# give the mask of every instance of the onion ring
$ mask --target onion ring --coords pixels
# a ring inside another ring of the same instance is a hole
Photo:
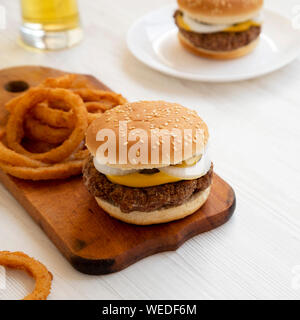
[[[88,124],[89,124],[100,116],[105,111],[122,104],[126,103],[128,101],[121,95],[113,92],[89,88],[86,83],[86,81],[80,80],[80,76],[74,74],[70,74],[57,78],[47,78],[40,86],[44,87],[70,89],[81,97],[85,103],[88,113]],[[33,108],[32,113],[36,119],[40,120],[40,121],[53,127],[74,129],[74,115],[71,111],[65,112],[65,111],[52,108],[44,102]],[[11,112],[21,100],[24,94],[15,98],[8,102],[5,106],[8,111]]]
[[[77,88],[87,88],[88,86],[87,80],[84,76],[75,74],[68,74],[57,78],[48,78],[44,80],[41,84],[41,86],[51,88],[76,89]]]
[[[25,167],[19,166],[13,166],[0,161],[0,168],[5,172],[13,176],[21,179],[37,181],[40,180],[48,180],[65,179],[76,175],[80,175],[82,171],[83,160],[73,160],[75,161],[70,161],[54,164],[50,166],[41,167],[37,168],[32,168],[24,166]]]
[[[65,89],[53,89],[39,87],[28,90],[16,106],[13,113],[10,116],[8,120],[6,129],[7,143],[10,148],[33,159],[49,163],[53,163],[61,161],[71,155],[74,150],[84,138],[85,132],[87,128],[87,112],[80,97]],[[20,143],[24,135],[23,124],[24,118],[27,112],[31,110],[35,105],[45,100],[50,100],[48,99],[60,100],[67,104],[74,113],[76,120],[76,125],[68,139],[64,141],[62,145],[47,152],[38,154],[31,153],[22,147]]]
[[[73,92],[79,95],[85,103],[86,108],[88,112],[88,122],[89,124],[94,120],[98,118],[102,113],[118,105],[126,103],[128,101],[121,95],[113,92],[87,88],[83,89],[74,89]],[[44,123],[54,127],[74,128],[74,114],[69,111],[67,112],[62,110],[54,109],[50,107],[45,104],[38,104],[32,111],[34,117]]]
[[[43,162],[31,159],[24,155],[16,153],[16,152],[7,148],[0,140],[0,168],[5,172],[14,176],[18,178],[24,179],[35,180],[46,180],[61,179],[68,178],[74,175],[79,175],[82,169],[83,161],[88,155],[88,149],[77,151],[71,156],[72,160],[50,166],[48,166]],[[0,139],[4,136],[5,132],[1,134],[2,129],[0,131]]]
[[[23,93],[23,94],[16,97],[12,99],[8,102],[5,105],[6,110],[10,112],[11,113],[15,107],[19,102],[22,98],[25,93]]]
[[[22,179],[39,180],[62,179],[81,174],[82,165],[89,153],[84,147],[84,136],[88,124],[100,117],[102,113],[116,106],[128,101],[120,95],[109,91],[98,90],[89,86],[86,77],[71,74],[58,78],[49,78],[37,87],[29,90],[8,102],[5,107],[11,112],[5,130],[0,127],[0,169],[11,175]],[[5,144],[1,141],[6,134]]]
[[[0,143],[0,158],[2,162],[6,162],[14,166],[24,166],[34,168],[42,167],[46,165],[39,161],[31,159],[26,156],[19,154],[12,150],[7,148],[1,141]]]
[[[110,109],[110,107],[108,106],[104,106],[103,103],[97,102],[85,102],[85,105],[88,112],[89,113],[93,114],[102,113]]]
[[[82,89],[74,89],[73,92],[77,94],[82,98],[84,102],[102,102],[105,108],[106,105],[107,107],[107,101],[112,103],[112,107],[126,103],[127,101],[122,95],[109,91],[94,89],[84,88],[80,88]]]
[[[21,252],[14,252],[2,251],[0,254],[0,265],[2,265],[11,268],[23,270],[27,271],[28,274],[35,278],[35,282],[36,280],[34,291],[30,294],[26,296],[23,300],[46,300],[51,290],[51,284],[53,277],[52,275],[43,264],[36,260]]]
[[[68,112],[61,110],[52,108],[47,101],[43,103],[41,103],[35,107],[32,111],[32,115],[43,123],[53,127],[62,128],[70,128],[70,129],[74,128],[75,120],[76,120],[74,115],[72,112]]]
[[[43,123],[42,123],[30,116],[26,118],[24,128],[26,137],[35,140],[49,143],[50,144],[59,144],[66,140],[70,135],[72,131],[70,130],[72,129],[64,128],[55,128]]]
[[[74,159],[79,160],[84,160],[88,157],[89,153],[88,149],[83,149],[85,150],[80,150],[75,153],[73,157]]]
[[[36,160],[33,160],[23,155],[19,154],[12,150],[6,147],[1,141],[5,135],[6,133],[5,128],[0,128],[0,157],[1,161],[6,162],[13,165],[17,165],[26,166],[34,168],[40,167],[46,165],[41,162]]]

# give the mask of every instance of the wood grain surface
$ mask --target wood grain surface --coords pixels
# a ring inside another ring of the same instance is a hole
[[[145,257],[161,251],[174,250],[194,235],[216,228],[226,222],[231,216],[235,207],[235,197],[233,189],[215,173],[214,177],[211,194],[205,205],[193,215],[180,221],[154,226],[141,227],[127,224],[114,219],[110,217],[98,207],[93,197],[89,194],[80,177],[59,181],[52,181],[34,182],[17,179],[0,172],[0,180],[45,232],[55,245],[77,270],[89,274],[105,274],[118,271]],[[0,123],[4,123],[7,116],[4,105],[9,99],[21,93],[12,93],[6,90],[19,84],[14,81],[25,81],[29,87],[36,85],[46,78],[62,75],[62,71],[41,67],[17,67],[0,71]],[[91,76],[84,76],[91,86],[103,89],[108,89],[106,86]]]

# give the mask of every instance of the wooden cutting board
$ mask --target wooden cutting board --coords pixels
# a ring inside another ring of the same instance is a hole
[[[204,206],[196,213],[182,220],[160,225],[150,226],[134,226],[119,221],[112,218],[99,208],[94,199],[88,192],[83,183],[81,177],[61,181],[39,182],[25,181],[11,177],[0,171],[0,180],[44,231],[75,269],[87,274],[107,274],[121,270],[143,258],[161,251],[175,250],[188,239],[198,234],[215,228],[227,222],[235,210],[235,195],[232,188],[215,173],[210,197]],[[18,91],[38,84],[47,77],[55,77],[64,74],[64,72],[44,67],[37,67],[26,66],[7,69],[0,71],[0,124],[4,124],[8,115],[4,108],[5,102],[21,93],[12,91]],[[93,87],[109,90],[105,85],[91,76],[81,76]],[[127,92],[122,92],[125,96]]]

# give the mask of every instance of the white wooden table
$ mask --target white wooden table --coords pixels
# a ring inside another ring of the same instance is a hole
[[[125,40],[126,32],[135,19],[147,12],[175,0],[158,0],[146,1],[134,0],[94,1],[90,0],[80,1],[80,9],[85,32],[84,41],[78,46],[66,51],[43,53],[26,51],[17,44],[18,28],[20,21],[19,1],[1,0],[0,4],[5,6],[7,14],[7,29],[0,32],[0,68],[21,65],[43,65],[69,71],[93,74],[115,90],[124,94],[129,100],[160,99],[179,102],[186,106],[196,108],[209,125],[212,138],[213,159],[216,171],[235,188],[237,199],[236,214],[230,222],[216,230],[193,238],[176,251],[159,254],[143,260],[119,273],[103,276],[89,276],[81,274],[73,269],[43,232],[4,188],[0,184],[0,250],[21,250],[43,261],[54,275],[53,289],[49,299],[260,299],[295,299],[300,298],[300,146],[300,58],[282,70],[258,79],[230,84],[214,84],[190,82],[167,77],[139,63],[127,50]],[[0,290],[0,299],[20,298],[33,288],[33,281],[19,271],[7,271],[7,290]],[[291,17],[293,7],[300,4],[299,0],[269,0],[266,5]]]

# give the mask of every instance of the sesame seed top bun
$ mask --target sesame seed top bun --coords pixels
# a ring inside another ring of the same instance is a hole
[[[263,0],[177,0],[179,8],[193,18],[201,22],[213,24],[233,24],[241,22],[246,21],[257,16],[262,8],[263,4]]]
[[[116,164],[107,163],[108,166],[124,169],[129,169],[158,168],[181,162],[194,156],[202,154],[204,148],[208,141],[209,135],[207,126],[203,120],[198,116],[196,112],[175,103],[170,103],[162,101],[139,101],[141,102],[128,103],[117,107],[107,111],[98,119],[92,122],[87,131],[86,136],[86,145],[92,155],[95,156],[97,149],[106,141],[96,141],[97,132],[102,129],[110,129],[115,133],[116,139]],[[148,145],[148,164],[146,164],[147,160],[142,163],[133,163],[127,160],[125,164],[119,161],[119,148],[126,146],[126,151],[129,159],[131,159],[129,152],[131,147],[137,144],[138,141],[146,150]],[[158,131],[165,129],[170,132],[175,129],[175,137],[179,132],[183,139],[176,139],[181,141],[181,146],[176,143],[173,135],[170,139],[170,159],[166,161],[162,156],[165,144],[162,147],[161,138],[157,133]],[[122,130],[119,134],[120,122],[126,121],[127,129],[127,137]],[[145,139],[141,138],[137,138],[135,132],[140,133],[139,129],[143,129],[146,134]],[[151,157],[154,153],[160,155],[156,162],[151,161]],[[178,150],[182,149],[182,154],[180,159],[178,159]],[[184,132],[187,128],[191,132],[185,131],[187,139],[184,141]],[[129,141],[129,135],[136,141]],[[187,148],[192,152],[183,152]],[[202,146],[200,152],[199,146]]]

